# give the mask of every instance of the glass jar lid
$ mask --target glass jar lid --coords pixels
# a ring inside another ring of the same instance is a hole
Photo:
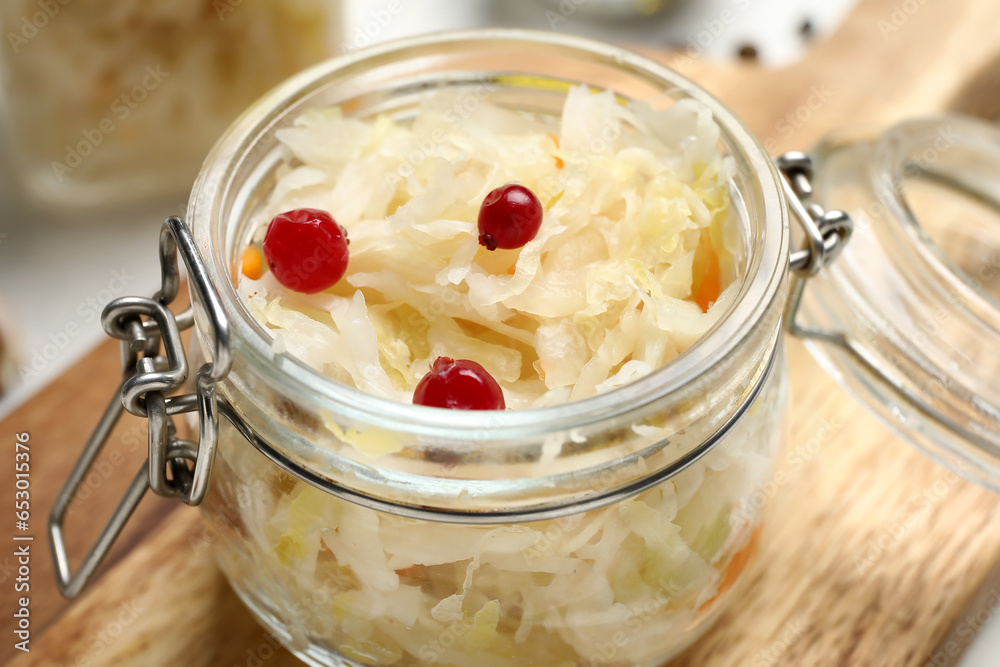
[[[1000,246],[1000,129],[959,115],[905,121],[876,136],[840,134],[825,141],[815,149],[814,201],[847,211],[854,220],[854,234],[837,260],[806,283],[801,280],[792,293],[789,323],[825,369],[895,431],[932,458],[995,491],[1000,491]]]

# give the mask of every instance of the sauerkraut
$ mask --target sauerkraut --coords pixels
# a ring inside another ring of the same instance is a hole
[[[689,99],[660,112],[643,103],[624,103],[611,92],[571,87],[558,121],[502,109],[462,92],[442,92],[426,97],[412,121],[351,118],[338,108],[310,110],[278,134],[290,157],[261,216],[254,242],[260,243],[269,220],[276,214],[301,207],[327,209],[348,232],[351,257],[345,277],[331,289],[311,296],[286,289],[268,272],[257,281],[243,276],[238,289],[255,317],[272,330],[276,351],[296,356],[334,379],[380,397],[409,402],[414,388],[438,356],[473,359],[501,383],[508,408],[527,408],[580,399],[620,387],[671,361],[717,322],[736,292],[734,256],[740,251],[728,189],[734,163],[718,151],[719,131],[708,109]],[[546,209],[539,234],[521,249],[489,251],[479,245],[475,220],[484,196],[493,189],[514,180],[534,191]]]

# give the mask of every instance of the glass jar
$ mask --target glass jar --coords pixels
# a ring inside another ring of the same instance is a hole
[[[50,526],[61,591],[72,597],[81,590],[147,488],[200,505],[220,535],[211,545],[234,588],[262,623],[300,657],[314,665],[659,665],[693,641],[722,609],[753,559],[763,530],[754,492],[765,484],[782,441],[787,385],[781,334],[784,327],[807,340],[828,369],[899,431],[936,457],[996,488],[997,374],[956,358],[972,335],[996,336],[998,316],[984,273],[967,282],[974,243],[936,245],[914,215],[918,200],[906,178],[971,200],[996,217],[1000,176],[1000,131],[960,118],[903,124],[879,137],[840,137],[819,147],[815,175],[806,155],[788,154],[774,163],[754,136],[718,100],[670,69],[613,46],[550,33],[490,30],[434,35],[384,45],[315,67],[282,84],[242,115],[212,151],[193,189],[188,222],[168,219],[161,235],[162,289],[154,299],[118,299],[101,318],[108,333],[123,340],[126,379],[57,501]],[[288,156],[275,136],[305,109],[338,106],[353,117],[412,117],[422,97],[444,88],[457,91],[456,120],[483,102],[538,115],[558,115],[567,88],[578,82],[663,108],[689,98],[707,106],[720,130],[718,149],[737,164],[729,194],[739,220],[735,249],[738,295],[704,336],[653,374],[596,397],[549,407],[491,413],[438,410],[379,399],[333,381],[276,349],[266,329],[250,314],[234,288],[241,254]],[[150,420],[150,459],[77,574],[71,574],[62,533],[65,509],[123,407]],[[194,324],[207,363],[198,370],[195,393],[168,397],[188,376],[178,329]],[[175,317],[166,308],[179,289],[177,253],[187,264],[193,309]],[[182,441],[170,427],[170,416],[198,410],[199,442]],[[790,212],[802,224],[802,249],[791,251]],[[846,208],[860,222],[859,243],[849,242],[852,218],[826,203]],[[946,287],[960,282],[972,285],[959,300]],[[919,326],[934,314],[938,329]],[[983,210],[979,232],[991,229]]]
[[[76,211],[185,192],[214,141],[246,106],[286,77],[333,54],[340,34],[340,3],[336,0],[235,0],[160,2],[121,0],[113,3],[59,0],[13,0],[0,6],[0,26],[9,45],[0,56],[3,83],[2,104],[7,140],[22,190],[36,203],[52,208]]]
[[[223,421],[213,480],[204,508],[223,536],[215,543],[219,562],[239,594],[265,626],[303,658],[322,665],[659,664],[692,641],[719,612],[758,547],[759,511],[740,502],[769,477],[773,457],[781,442],[787,377],[778,343],[787,272],[787,225],[776,172],[758,143],[722,106],[672,72],[614,49],[575,40],[481,33],[425,38],[368,51],[364,57],[311,69],[277,89],[251,109],[213,150],[195,188],[188,216],[211,283],[219,287],[232,335],[233,368],[218,391],[267,444],[264,453],[251,447],[237,429]],[[722,130],[720,149],[740,164],[732,192],[741,216],[737,278],[743,285],[740,296],[711,332],[670,365],[626,387],[583,401],[553,407],[493,414],[451,413],[379,399],[338,384],[287,356],[274,354],[270,335],[246,310],[231,282],[239,257],[286,156],[275,135],[305,108],[338,106],[356,117],[412,115],[421,97],[444,87],[459,91],[456,115],[484,102],[533,114],[558,114],[569,79],[663,106],[692,96],[710,106]]]

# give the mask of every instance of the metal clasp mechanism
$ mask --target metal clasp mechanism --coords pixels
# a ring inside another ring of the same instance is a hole
[[[810,202],[813,192],[812,184],[813,172],[811,160],[807,154],[799,152],[789,152],[777,158],[776,164],[783,177],[783,185],[789,208],[800,224],[805,234],[805,242],[803,247],[790,253],[789,264],[793,273],[792,284],[785,314],[785,327],[794,335],[802,337],[822,337],[823,332],[802,325],[796,320],[807,280],[833,261],[849,240],[853,230],[853,221],[846,212],[839,210],[825,210],[817,204]]]
[[[214,385],[226,377],[232,364],[228,323],[219,297],[211,283],[187,225],[178,218],[170,218],[162,225],[159,240],[161,287],[153,298],[123,297],[110,302],[102,313],[102,324],[109,335],[121,340],[123,379],[55,502],[48,526],[59,591],[69,599],[78,595],[86,586],[148,489],[162,496],[179,498],[188,505],[199,505],[206,495],[216,449],[219,410]],[[64,534],[65,515],[78,490],[125,409],[148,420],[149,455],[76,573],[71,572]],[[184,384],[188,375],[187,360],[179,332],[194,325],[193,303],[201,308],[215,336],[211,360],[198,370],[195,393],[169,397]],[[177,255],[182,257],[193,293],[192,306],[176,316],[167,308],[176,298],[180,283]],[[194,442],[178,438],[172,416],[195,411],[199,414],[199,440]]]

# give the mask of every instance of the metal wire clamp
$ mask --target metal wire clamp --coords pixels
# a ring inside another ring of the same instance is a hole
[[[782,183],[789,209],[799,223],[805,235],[803,247],[790,253],[789,262],[792,273],[792,283],[784,317],[785,326],[791,334],[801,337],[822,337],[823,332],[801,325],[797,318],[807,280],[834,261],[849,240],[853,230],[853,221],[846,212],[834,209],[826,210],[811,201],[813,193],[812,181],[813,177],[812,161],[807,154],[799,152],[788,152],[776,159],[776,164],[782,176]]]
[[[179,498],[188,505],[199,505],[206,495],[214,459],[218,428],[218,408],[214,385],[228,374],[231,364],[229,327],[218,295],[210,282],[187,225],[179,218],[170,218],[162,225],[159,240],[161,287],[153,298],[125,297],[109,302],[102,314],[102,324],[109,335],[121,341],[122,380],[54,504],[49,520],[48,530],[59,590],[65,597],[74,598],[84,589],[148,489],[162,496]],[[149,458],[139,471],[76,573],[71,570],[64,532],[65,517],[80,487],[125,409],[148,420]],[[181,388],[189,374],[180,332],[195,323],[192,307],[175,316],[168,308],[177,296],[180,280],[177,254],[183,259],[194,296],[215,334],[211,360],[198,370],[195,393],[176,396],[167,395]],[[199,442],[178,439],[172,416],[197,410],[199,422]]]

